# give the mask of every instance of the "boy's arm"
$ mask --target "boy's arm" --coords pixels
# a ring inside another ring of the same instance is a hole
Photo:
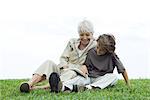
[[[128,77],[128,73],[127,75],[126,69],[122,74],[123,77],[125,81],[127,86],[130,87],[130,83]]]
[[[128,75],[122,63],[118,57],[114,52],[113,55],[113,60],[115,64],[117,67],[117,69],[118,73],[122,73],[122,75],[126,83],[126,85],[130,87],[130,83],[128,77]]]

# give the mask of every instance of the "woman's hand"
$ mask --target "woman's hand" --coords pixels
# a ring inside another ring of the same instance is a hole
[[[88,74],[88,71],[86,65],[82,65],[84,66],[81,66],[80,70],[85,74]]]

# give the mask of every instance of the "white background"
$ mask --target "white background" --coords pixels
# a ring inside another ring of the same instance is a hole
[[[101,34],[108,33],[112,33],[116,38],[117,43],[116,47],[116,51],[128,72],[130,78],[150,78],[150,49],[149,45],[150,41],[150,17],[149,10],[150,8],[148,0],[85,0],[4,0],[0,2],[0,79],[10,79],[31,78],[32,74],[38,67],[42,63],[46,60],[49,59],[53,61],[58,64],[59,62],[59,58],[65,47],[67,43],[70,38],[78,38],[77,27],[78,23],[84,19],[90,20],[93,24],[95,30],[94,37],[97,37]],[[118,76],[122,79],[121,75]]]

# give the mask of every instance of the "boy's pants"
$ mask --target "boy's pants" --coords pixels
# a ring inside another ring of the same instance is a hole
[[[64,82],[63,85],[63,87],[66,86],[67,87],[71,90],[73,89],[73,85],[77,85],[81,86],[85,85],[83,86],[88,85],[89,85],[93,87],[97,87],[101,89],[103,89],[109,86],[112,86],[116,84],[114,83],[116,83],[118,79],[116,75],[112,73],[108,73],[108,74],[103,75],[105,76],[100,76],[96,78],[93,78],[89,77],[85,78],[81,76],[78,76],[74,78]],[[63,90],[64,88],[63,89],[62,87],[62,92]]]

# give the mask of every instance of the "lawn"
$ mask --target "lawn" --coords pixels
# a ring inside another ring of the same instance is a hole
[[[50,93],[49,90],[36,90],[32,91],[29,93],[20,93],[19,88],[20,83],[27,80],[23,79],[24,80],[17,80],[13,79],[15,80],[0,80],[0,100],[29,100],[63,100],[61,99],[68,100],[105,100],[150,100],[150,79],[138,79],[130,80],[131,84],[131,88],[128,88],[123,80],[119,80],[117,84],[113,87],[111,88],[107,88],[102,90],[98,89],[92,90],[87,90],[82,92],[74,93],[75,92],[70,93],[66,93],[62,92],[57,94],[53,93]]]

